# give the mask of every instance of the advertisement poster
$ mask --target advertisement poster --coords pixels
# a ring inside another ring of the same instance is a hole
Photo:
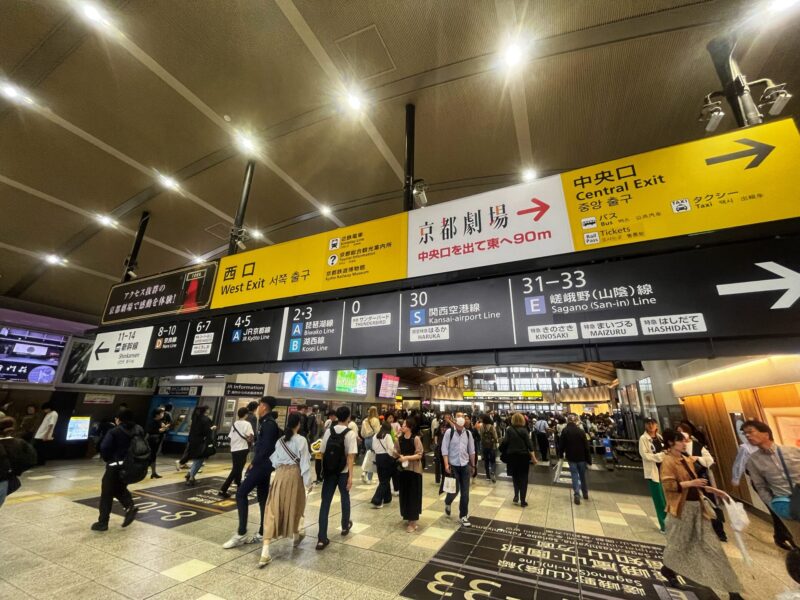
[[[53,384],[59,364],[67,342],[66,336],[9,325],[0,324],[0,381],[32,383],[47,385]]]
[[[341,370],[337,371],[336,386],[335,388],[337,392],[341,392],[354,394],[365,395],[367,391],[367,370]]]
[[[302,389],[320,391],[328,391],[330,372],[326,371],[304,371],[298,372],[290,371],[283,374],[283,387],[293,389]]]

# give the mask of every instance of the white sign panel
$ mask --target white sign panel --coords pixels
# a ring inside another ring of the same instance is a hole
[[[146,327],[103,333],[98,334],[93,346],[87,371],[141,368],[144,366],[145,359],[154,327]]]
[[[573,252],[574,249],[560,176],[553,176],[536,181],[501,189],[409,212],[408,247],[408,276],[412,277],[484,266]]]

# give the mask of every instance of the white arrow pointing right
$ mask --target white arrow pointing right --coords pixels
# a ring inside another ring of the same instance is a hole
[[[731,284],[716,285],[719,296],[728,295],[784,290],[786,291],[770,309],[782,309],[791,308],[800,297],[800,273],[773,262],[755,263],[755,265],[780,276],[780,278]]]

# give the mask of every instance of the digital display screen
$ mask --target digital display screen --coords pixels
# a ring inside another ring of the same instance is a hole
[[[8,325],[0,324],[0,381],[22,382],[49,385],[54,383],[56,372],[67,342],[67,336]]]
[[[69,419],[66,437],[66,441],[82,441],[88,439],[90,428],[90,422],[91,420],[89,416],[74,416]]]
[[[394,399],[397,394],[400,378],[397,376],[384,373],[379,373],[377,377],[377,381],[378,397],[383,398]]]
[[[365,395],[367,392],[367,370],[341,370],[337,371],[336,384],[335,388],[337,392]]]
[[[283,378],[283,388],[302,389],[321,391],[327,391],[329,385],[330,371],[319,371],[293,372],[285,372]]]

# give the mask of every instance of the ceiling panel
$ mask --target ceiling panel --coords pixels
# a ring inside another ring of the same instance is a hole
[[[98,277],[65,267],[51,267],[29,288],[21,295],[21,299],[42,304],[95,315],[99,315],[103,310],[111,282],[103,278]]]
[[[88,210],[106,212],[151,183],[152,179],[32,112],[16,109],[0,117],[0,174]]]
[[[0,241],[35,251],[52,251],[60,246],[89,223],[85,217],[8,186],[0,182]]]
[[[148,167],[167,173],[174,171],[229,143],[229,136],[120,47],[89,29],[90,34],[33,92],[38,100],[62,117]]]
[[[33,49],[43,40],[68,12],[68,8],[65,3],[23,0],[3,0],[0,4],[0,45],[3,49],[0,53],[0,74],[12,75],[15,67]]]
[[[39,265],[39,261],[35,258],[23,255],[0,247],[0,294],[5,294],[21,278],[30,270]],[[47,305],[57,305],[57,303],[51,300]]]
[[[274,2],[246,0],[205,0],[201,3],[190,1],[137,0],[128,3],[118,25],[141,47],[218,113],[229,115],[235,125],[261,129],[325,104],[330,87],[321,70]]]

